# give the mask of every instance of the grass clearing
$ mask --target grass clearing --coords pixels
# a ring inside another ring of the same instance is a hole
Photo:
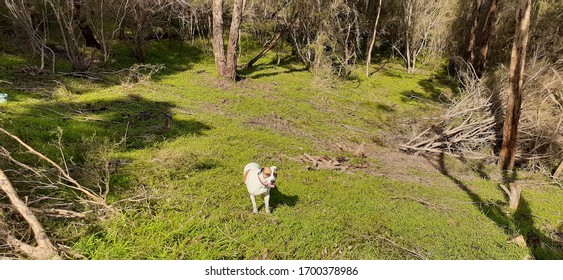
[[[406,75],[400,65],[389,63],[369,78],[359,75],[354,79],[336,82],[333,88],[318,87],[311,74],[295,61],[283,60],[280,66],[266,62],[273,57],[266,57],[253,68],[241,71],[246,80],[235,84],[217,79],[212,58],[195,48],[175,43],[151,44],[148,63],[163,63],[168,67],[145,83],[114,85],[93,83],[82,79],[63,77],[56,83],[40,80],[20,90],[17,82],[29,78],[22,74],[1,74],[0,78],[12,83],[0,83],[0,90],[10,94],[9,103],[0,106],[1,125],[53,159],[60,156],[53,144],[58,126],[62,129],[66,156],[79,163],[83,162],[93,143],[117,143],[126,136],[126,141],[110,153],[112,158],[128,162],[112,173],[110,201],[117,202],[124,213],[118,218],[105,220],[72,233],[70,228],[58,229],[57,234],[75,237],[66,242],[75,250],[90,259],[475,259],[521,259],[531,253],[537,258],[563,259],[561,248],[546,242],[521,247],[507,240],[514,234],[546,236],[549,229],[563,223],[561,189],[551,185],[524,188],[522,209],[513,217],[507,208],[506,199],[494,180],[493,168],[462,162],[449,158],[425,158],[397,153],[395,145],[429,117],[439,114],[441,93],[454,94],[455,90],[441,80],[439,72]],[[272,191],[273,214],[252,214],[250,201],[241,177],[243,165],[251,161],[280,167],[278,188]],[[352,157],[334,147],[337,142],[353,146],[366,141],[366,159],[352,159],[370,165],[366,169],[350,172],[311,170],[294,158],[307,154]],[[17,56],[0,54],[0,68],[9,70],[26,62]],[[122,200],[143,193],[151,195],[139,201]],[[130,66],[132,61],[112,61],[115,68]],[[6,144],[20,156],[27,157],[14,145]],[[486,179],[478,171],[487,173]]]

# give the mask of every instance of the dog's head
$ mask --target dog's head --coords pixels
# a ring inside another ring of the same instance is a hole
[[[275,183],[277,179],[277,167],[273,166],[269,167],[265,167],[261,169],[261,175],[267,185],[273,188],[275,187]]]

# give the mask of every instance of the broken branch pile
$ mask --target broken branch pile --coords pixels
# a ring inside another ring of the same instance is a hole
[[[297,158],[297,160],[305,163],[312,164],[306,168],[310,170],[326,169],[331,170],[340,170],[344,171],[354,169],[366,168],[369,166],[366,164],[350,164],[348,158],[344,157],[338,157],[334,158],[329,156],[312,156],[304,152],[303,156]]]
[[[475,82],[465,96],[459,100],[453,102],[451,107],[447,110],[445,114],[438,119],[435,124],[413,138],[407,143],[400,146],[401,150],[408,152],[442,153],[469,158],[475,158],[482,159],[494,157],[494,156],[476,152],[482,148],[492,146],[496,140],[495,123],[495,117],[491,112],[491,106],[490,97],[484,97],[483,88]]]

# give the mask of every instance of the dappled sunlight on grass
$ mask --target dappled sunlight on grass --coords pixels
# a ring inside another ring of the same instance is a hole
[[[400,159],[388,150],[395,149],[402,134],[411,133],[412,125],[442,111],[440,93],[454,91],[432,74],[407,75],[398,64],[385,61],[385,67],[368,78],[358,74],[355,79],[339,79],[329,89],[315,86],[313,75],[295,60],[287,59],[279,66],[269,62],[273,55],[266,56],[252,68],[240,71],[245,78],[236,84],[218,79],[212,59],[190,45],[150,44],[148,63],[166,64],[166,69],[144,82],[119,85],[100,84],[65,76],[45,89],[45,94],[38,94],[33,90],[18,90],[9,84],[0,84],[0,88],[15,94],[15,98],[0,107],[0,124],[49,156],[59,158],[59,151],[50,144],[57,137],[50,132],[62,128],[66,154],[79,164],[88,151],[81,144],[84,138],[104,139],[122,143],[111,157],[124,162],[112,175],[113,188],[109,200],[121,207],[122,216],[85,227],[85,234],[68,242],[76,251],[92,259],[488,259],[521,259],[531,251],[506,241],[510,231],[527,230],[521,221],[506,218],[502,195],[491,178],[466,172],[469,178],[458,179],[478,196],[485,206],[477,207],[467,191],[423,160],[407,155]],[[252,214],[250,200],[242,179],[242,167],[252,161],[265,165],[276,165],[279,169],[277,188],[272,191],[272,215]],[[543,218],[547,224],[557,222],[560,205],[556,189],[526,190],[525,196],[530,212]],[[346,171],[312,169],[297,159],[305,153],[348,158],[350,162],[365,167]],[[354,157],[350,151],[337,150],[335,144],[356,145],[366,141],[366,157]],[[126,49],[117,49],[118,59],[110,64],[111,68],[127,67],[136,62],[125,59]],[[10,56],[2,66],[24,62]]]

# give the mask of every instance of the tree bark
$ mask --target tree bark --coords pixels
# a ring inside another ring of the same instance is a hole
[[[238,77],[236,72],[237,64],[237,53],[240,31],[240,27],[242,20],[242,15],[244,0],[234,0],[232,21],[231,21],[229,37],[226,54],[225,53],[223,34],[223,19],[222,15],[223,11],[223,0],[213,0],[213,6],[212,10],[213,16],[213,28],[212,43],[216,66],[220,76],[234,80]]]
[[[377,27],[380,15],[382,3],[382,0],[379,0],[378,8],[377,9],[377,13],[374,25],[373,32],[371,37],[371,41],[367,52],[366,67],[366,77],[369,77],[369,71],[371,60],[371,55],[375,44],[377,29]]]
[[[405,51],[406,55],[407,73],[412,74],[414,69],[414,66],[410,66],[412,65],[410,47],[410,41],[411,39],[409,35],[410,30],[412,22],[413,1],[407,1],[406,8],[405,6],[406,16],[406,36],[405,34],[406,40],[406,49]]]
[[[500,185],[503,190],[507,195],[509,200],[509,208],[515,210],[518,208],[520,199],[521,197],[522,190],[520,186],[515,182],[511,182],[510,184],[509,182],[509,188],[505,188],[507,187],[503,185]]]
[[[213,50],[215,61],[216,66],[220,76],[225,76],[226,61],[224,45],[223,40],[223,20],[222,16],[223,10],[223,0],[213,0],[212,12],[213,16],[213,25],[212,40]]]
[[[239,44],[240,30],[240,26],[242,21],[242,17],[243,5],[244,0],[235,0],[233,8],[233,14],[230,28],[229,39],[227,47],[227,53],[226,70],[225,77],[236,81],[237,75],[236,71],[237,65],[237,60],[238,54],[237,52]]]
[[[524,74],[524,69],[525,61],[531,10],[531,0],[521,0],[517,14],[517,22],[509,69],[509,86],[507,106],[503,129],[503,141],[502,145],[499,165],[502,170],[513,170],[514,168],[516,145],[517,140],[518,124],[520,116],[522,99],[522,89]]]
[[[492,33],[496,16],[497,6],[498,0],[488,0],[486,6],[484,7],[486,12],[485,15],[481,16],[481,11],[483,3],[482,1],[477,2],[476,13],[472,26],[469,45],[470,57],[469,61],[473,66],[478,77],[482,77],[485,70],[486,62],[490,40]]]
[[[481,13],[481,9],[483,4],[483,0],[477,0],[474,2],[473,9],[473,13],[472,17],[471,26],[467,51],[467,56],[466,58],[472,65],[475,59],[475,48],[477,37],[477,30],[479,25],[479,21]]]

